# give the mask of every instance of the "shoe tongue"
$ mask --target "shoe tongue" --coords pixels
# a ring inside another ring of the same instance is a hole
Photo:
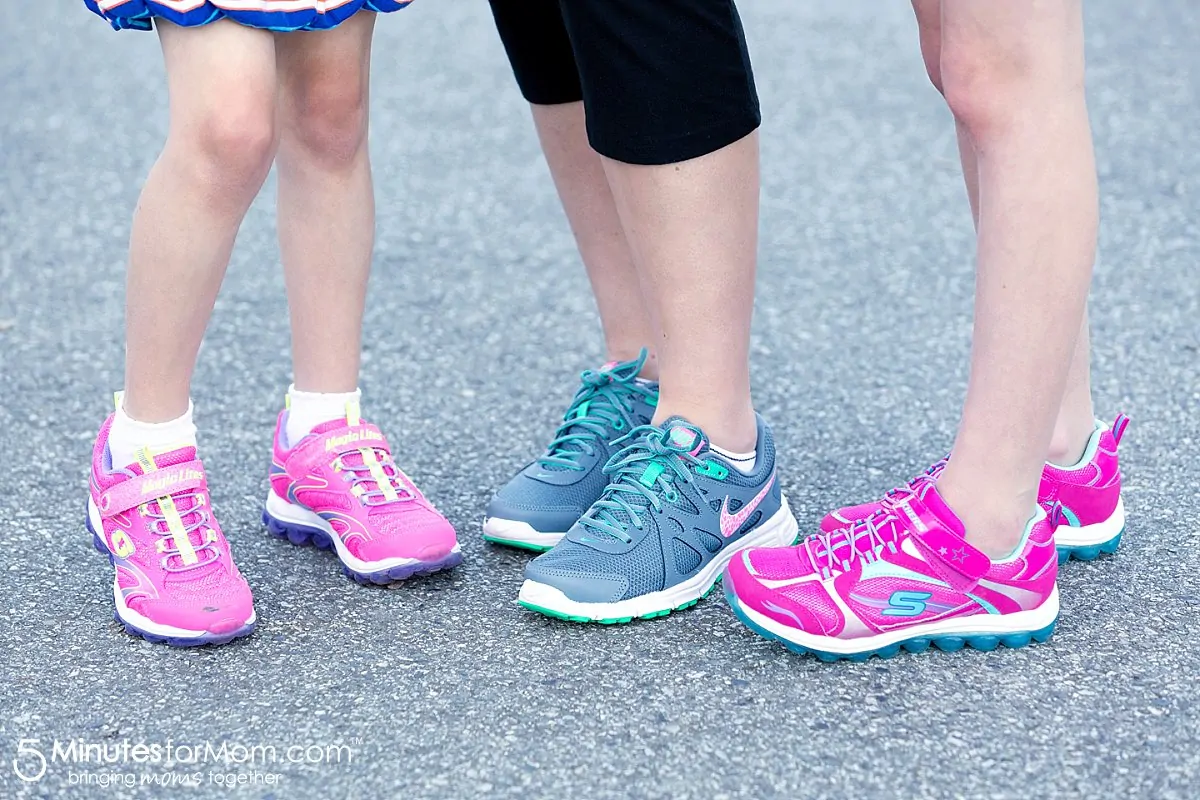
[[[364,470],[368,469],[367,463],[360,449],[370,449],[371,442],[364,442],[364,448],[347,450],[341,454],[340,461],[343,467],[352,468],[356,470]],[[338,418],[317,425],[308,435],[318,437],[353,425],[348,418]],[[403,484],[399,477],[399,470],[390,463],[380,463],[381,471],[389,477],[395,479],[395,483]],[[363,479],[360,484],[365,491],[374,492],[381,490],[379,483],[371,479]]]
[[[590,397],[575,406],[564,419],[565,428],[560,428],[560,435],[567,435],[577,433],[594,433],[592,429],[570,424],[572,420],[587,417],[597,408],[612,409],[620,415],[621,410],[615,408],[610,398],[602,392],[593,391]],[[588,378],[589,373],[584,373],[583,383],[597,389],[599,385],[610,386],[617,386],[636,376],[640,370],[644,359],[625,362],[609,361],[594,372],[612,379],[609,381],[599,381],[593,377],[590,382]],[[557,448],[557,452],[581,452],[586,448],[582,442],[570,441]],[[562,471],[570,468],[566,466],[555,464],[540,464],[543,471]]]
[[[694,456],[698,456],[707,448],[709,443],[701,430],[681,416],[671,416],[661,427],[666,431],[666,438],[673,446],[689,453]]]
[[[140,475],[196,460],[197,449],[193,446],[186,446],[173,450],[160,453],[147,452],[139,454],[138,460],[126,469],[133,474]],[[142,458],[152,458],[152,462],[143,462]]]
[[[622,362],[616,361],[611,361],[604,364],[597,370],[602,374],[610,375],[617,380],[628,380],[637,377],[645,361],[645,356],[629,361]]]
[[[143,475],[196,460],[198,450],[193,446],[186,446],[162,453],[139,453],[139,460],[129,467],[129,471],[136,475]],[[200,517],[195,515],[201,513],[194,493],[189,491],[179,494],[169,495],[182,524],[189,525],[199,522]],[[189,532],[189,540],[196,548],[203,545],[204,534],[203,530]],[[150,505],[158,514],[164,511],[156,501],[151,501]],[[205,574],[215,568],[212,563],[199,568]],[[143,462],[143,458],[150,461]]]
[[[683,418],[677,416],[671,418],[659,428],[665,432],[665,440],[673,445],[673,449],[687,447],[689,452],[700,453],[707,445],[707,441],[702,432]],[[627,474],[621,478],[622,481],[640,483],[648,489],[656,490],[660,477],[670,470],[662,461],[670,455],[651,459],[643,460]],[[623,493],[622,498],[629,505],[638,509],[645,509],[650,503],[644,496]],[[606,509],[606,515],[623,525],[629,525],[632,521],[627,513],[622,509]],[[640,441],[643,447],[652,447],[643,438],[626,446],[631,447],[638,446]],[[598,531],[593,536],[605,538],[616,538]],[[647,435],[656,435],[652,430]]]
[[[347,419],[339,417],[319,424],[312,429],[308,435],[316,435],[318,436],[350,426],[350,424]]]

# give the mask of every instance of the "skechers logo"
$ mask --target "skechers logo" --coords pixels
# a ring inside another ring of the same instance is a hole
[[[183,482],[203,479],[202,473],[193,469],[185,469],[185,470],[164,474],[160,477],[148,478],[143,484],[143,490],[147,493],[164,491]]]
[[[896,591],[889,597],[889,605],[881,611],[882,615],[894,617],[914,617],[926,611],[926,603],[932,596],[930,592]]]
[[[365,441],[383,441],[383,434],[373,431],[363,431],[350,433],[340,436],[328,437],[325,442],[325,448],[326,452],[358,442]]]

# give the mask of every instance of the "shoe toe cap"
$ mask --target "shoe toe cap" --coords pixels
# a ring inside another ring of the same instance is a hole
[[[546,556],[540,556],[529,563],[525,570],[525,580],[555,589],[574,602],[585,603],[612,603],[626,598],[629,588],[629,579],[625,576],[610,572],[586,570],[581,568],[558,564],[552,559],[544,560]]]
[[[369,539],[348,542],[347,546],[353,545],[352,552],[355,557],[367,562],[379,562],[396,558],[409,558],[425,561],[436,561],[445,558],[457,544],[456,532],[451,523],[439,513],[430,508],[414,508],[398,514],[389,514],[385,520],[375,521],[376,535]]]
[[[131,604],[131,608],[156,625],[186,631],[217,636],[236,632],[251,622],[254,616],[253,598],[248,586],[239,579],[234,585],[217,592],[209,591],[209,597],[195,596],[184,599],[164,598],[149,600],[137,605]]]
[[[544,502],[539,502],[533,497],[518,498],[500,494],[493,498],[486,507],[485,514],[486,518],[496,518],[526,523],[536,531],[543,533],[559,533],[567,531],[582,515],[586,509],[579,505]]]

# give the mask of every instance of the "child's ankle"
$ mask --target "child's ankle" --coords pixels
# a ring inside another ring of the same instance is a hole
[[[144,448],[154,454],[196,445],[196,428],[193,421],[193,405],[189,399],[187,411],[177,418],[163,422],[145,422],[134,419],[126,413],[123,402],[118,404],[109,434],[108,445],[114,469],[123,469],[138,461],[138,451]]]
[[[285,431],[288,447],[293,446],[320,425],[334,420],[347,418],[348,406],[353,405],[356,410],[361,398],[361,392],[357,388],[352,392],[331,393],[300,391],[293,384],[288,391],[288,412]]]
[[[1095,419],[1090,419],[1085,426],[1081,420],[1072,422],[1068,425],[1056,424],[1047,457],[1047,462],[1056,466],[1067,468],[1074,466],[1079,462],[1085,453],[1096,428]]]

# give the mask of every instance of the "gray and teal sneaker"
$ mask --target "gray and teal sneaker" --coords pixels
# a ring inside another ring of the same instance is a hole
[[[602,495],[552,550],[528,563],[518,600],[522,606],[549,616],[576,622],[620,623],[663,616],[696,603],[712,590],[729,561],[745,548],[790,545],[799,529],[777,482],[774,445],[769,428],[759,416],[757,462],[754,472],[746,476],[709,447],[702,430],[675,416],[659,427],[649,425],[636,429],[617,443],[626,445],[603,467],[609,482]]]
[[[610,442],[651,421],[658,399],[658,384],[637,378],[647,356],[645,349],[636,360],[625,362],[612,362],[597,370],[588,370],[581,374],[581,385],[545,453],[520,471],[487,505],[483,527],[483,538],[488,541],[537,551],[549,550],[594,502],[599,499],[609,481],[602,468],[616,450]]]

